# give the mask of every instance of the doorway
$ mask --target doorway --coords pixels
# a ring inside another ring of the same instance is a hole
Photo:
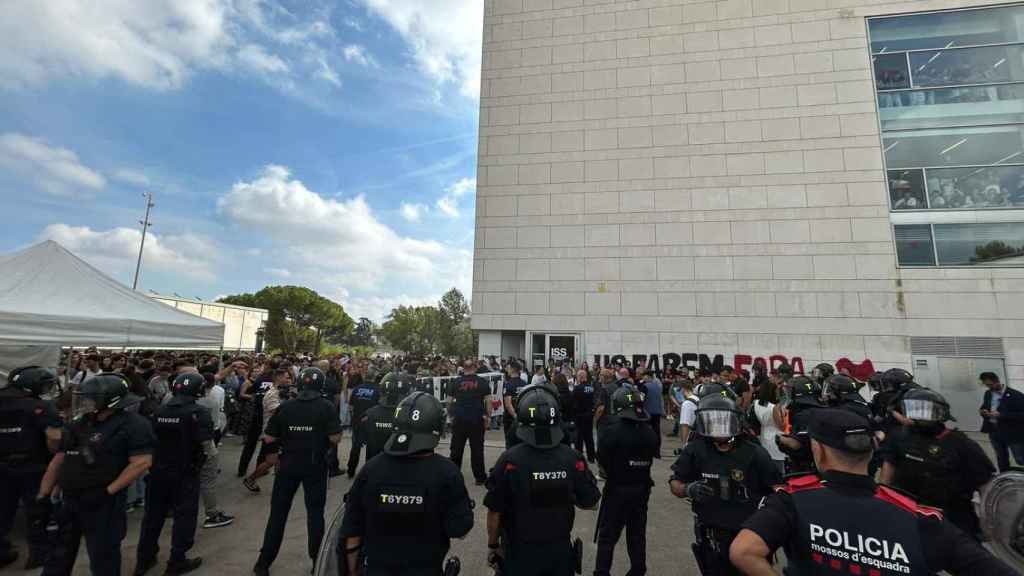
[[[579,342],[579,334],[549,333],[531,333],[529,340],[531,346],[530,355],[532,367],[542,366],[546,365],[549,359],[575,366],[580,355]]]

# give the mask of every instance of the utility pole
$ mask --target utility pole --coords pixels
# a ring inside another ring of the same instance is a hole
[[[148,228],[152,225],[149,220],[151,208],[155,206],[153,202],[153,193],[148,191],[145,195],[146,199],[146,208],[144,220],[138,222],[142,227],[142,233],[136,268],[133,281],[132,289],[136,291],[141,267],[144,246]]]

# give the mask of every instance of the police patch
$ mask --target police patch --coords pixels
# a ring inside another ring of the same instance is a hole
[[[745,477],[743,470],[733,469],[731,472],[731,477],[734,481],[739,482],[743,482]]]
[[[97,432],[97,433],[92,434],[90,437],[90,442],[94,444],[99,444],[102,440],[103,436],[102,434]]]
[[[940,447],[936,445],[931,445],[933,446],[929,446],[928,451],[931,456],[937,456],[941,453],[941,449]]]

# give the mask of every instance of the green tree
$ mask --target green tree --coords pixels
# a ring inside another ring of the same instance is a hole
[[[371,320],[365,317],[361,317],[355,327],[347,342],[350,346],[372,346],[374,342],[374,337],[378,329],[375,323]]]
[[[465,298],[458,290],[453,288],[443,295],[437,306],[425,306],[411,307],[403,306],[393,309],[380,329],[378,333],[395,348],[413,354],[433,354],[438,353],[451,356],[474,356],[477,346],[477,339],[470,326],[469,320],[470,308]]]
[[[341,305],[321,296],[311,289],[294,286],[269,286],[253,294],[234,295],[218,300],[224,303],[264,308],[269,311],[266,329],[266,340],[269,347],[289,351],[316,351],[321,339],[331,343],[342,343],[352,331],[354,323]]]

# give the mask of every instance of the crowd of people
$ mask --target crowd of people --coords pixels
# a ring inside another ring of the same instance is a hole
[[[57,374],[31,366],[11,372],[0,402],[0,566],[16,562],[17,552],[7,537],[20,499],[28,512],[29,568],[43,567],[45,576],[70,575],[83,537],[93,575],[120,575],[120,552],[129,510],[144,510],[134,575],[143,576],[156,565],[158,537],[168,516],[173,517],[172,550],[165,574],[185,574],[203,563],[187,555],[194,542],[200,501],[205,509],[204,529],[229,525],[234,519],[217,505],[218,446],[226,435],[241,436],[243,447],[236,473],[244,490],[261,491],[260,480],[275,470],[268,523],[253,574],[266,575],[277,557],[294,495],[303,486],[309,555],[315,561],[323,538],[327,477],[346,474],[352,480],[335,556],[344,574],[435,574],[441,571],[451,538],[463,537],[473,528],[473,515],[461,469],[467,442],[475,483],[486,488],[488,562],[499,574],[569,574],[579,566],[582,547],[571,539],[575,507],[598,508],[596,576],[609,575],[616,544],[624,531],[632,574],[646,573],[646,527],[654,460],[672,455],[670,493],[691,503],[695,517],[693,553],[702,574],[769,574],[776,550],[785,549],[791,574],[817,574],[820,568],[886,573],[1016,573],[981,547],[982,530],[970,500],[997,470],[979,445],[951,427],[949,405],[939,393],[917,385],[909,372],[895,368],[862,382],[823,363],[804,376],[785,364],[770,370],[758,363],[750,373],[723,366],[718,370],[577,365],[556,360],[529,368],[521,359],[363,358],[282,354],[228,355],[148,351],[113,353],[91,350],[69,353]],[[1024,396],[985,372],[980,375],[986,393],[980,411],[1002,470],[1024,457]],[[484,461],[484,437],[499,413],[507,449],[494,464]],[[338,451],[344,427],[353,429],[347,461]],[[434,452],[446,431],[452,436],[448,456]],[[500,399],[490,380],[500,375]]]

